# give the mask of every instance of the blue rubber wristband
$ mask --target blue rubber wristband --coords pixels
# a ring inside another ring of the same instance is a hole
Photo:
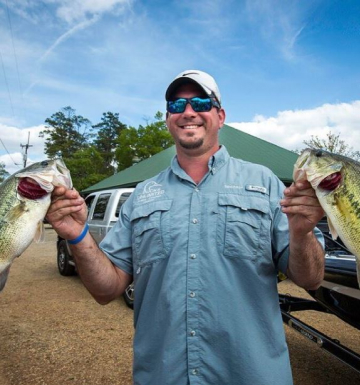
[[[86,223],[84,228],[81,233],[77,238],[70,240],[66,241],[70,244],[73,245],[77,244],[83,240],[83,239],[86,235],[89,229],[89,227],[88,223]]]

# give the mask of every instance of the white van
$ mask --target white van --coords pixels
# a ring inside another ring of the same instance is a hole
[[[121,207],[135,188],[119,188],[117,189],[103,190],[89,194],[85,199],[88,209],[88,217],[89,231],[97,243],[100,243],[110,229],[111,229],[118,219]],[[76,274],[75,263],[71,255],[71,252],[66,241],[60,237],[58,237],[57,244],[57,264],[60,275],[68,276]],[[128,305],[131,306],[126,297],[124,297]]]

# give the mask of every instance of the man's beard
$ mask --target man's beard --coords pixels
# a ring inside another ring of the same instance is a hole
[[[196,141],[191,143],[184,141],[180,140],[179,142],[180,146],[186,149],[195,149],[200,148],[203,144],[204,141],[203,138],[201,138]]]

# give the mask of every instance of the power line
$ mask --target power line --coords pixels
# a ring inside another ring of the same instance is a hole
[[[25,106],[23,97],[23,93],[21,84],[19,70],[17,56],[15,48],[14,40],[13,35],[12,25],[11,21],[9,8],[8,4],[8,0],[6,0],[6,4],[8,20],[9,24],[11,41],[12,41],[12,45],[15,61],[17,76],[20,94],[22,104],[22,108],[24,111],[24,106]]]
[[[4,143],[0,137],[0,142],[1,142],[5,150],[14,164],[14,165],[18,166],[20,165],[16,163],[11,156]]]
[[[10,91],[9,86],[6,75],[4,63],[2,57],[1,50],[0,52],[0,60],[1,62],[4,75],[5,82],[8,93],[8,95],[10,103],[13,116],[15,117],[15,114],[12,100]]]

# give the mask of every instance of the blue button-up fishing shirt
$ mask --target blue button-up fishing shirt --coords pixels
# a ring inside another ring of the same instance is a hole
[[[209,161],[209,172],[198,185],[179,166],[176,156],[170,167],[157,176],[138,185],[122,208],[119,220],[101,244],[102,249],[116,266],[133,276],[135,285],[134,323],[135,327],[134,348],[134,385],[291,385],[292,377],[277,293],[277,271],[286,272],[289,253],[288,222],[279,205],[284,187],[277,177],[267,168],[230,157],[224,146]]]

